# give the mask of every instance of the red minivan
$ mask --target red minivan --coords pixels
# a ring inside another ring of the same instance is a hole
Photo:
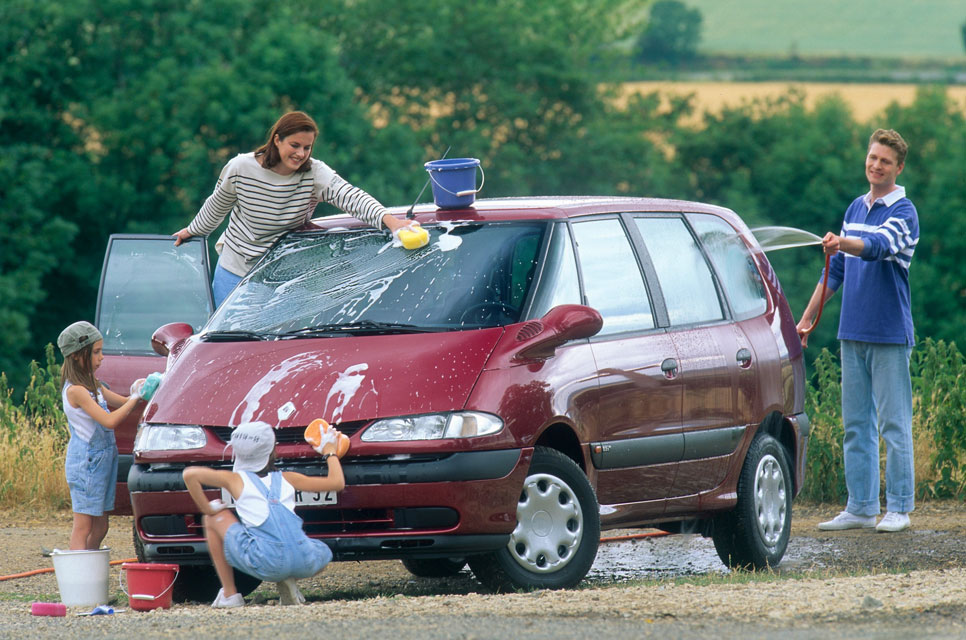
[[[187,464],[230,468],[229,433],[241,423],[258,419],[276,427],[280,468],[325,475],[327,466],[302,438],[305,427],[317,417],[334,424],[353,441],[343,464],[348,486],[339,494],[299,495],[297,509],[309,534],[328,543],[338,560],[399,558],[417,576],[444,576],[468,567],[492,590],[571,587],[581,581],[595,560],[601,530],[645,526],[710,535],[723,562],[736,567],[775,567],[783,558],[791,527],[791,500],[802,487],[808,429],[802,347],[777,277],[747,226],[730,210],[698,203],[646,198],[548,197],[482,200],[459,211],[417,206],[415,217],[430,233],[430,244],[413,252],[392,245],[390,236],[343,215],[324,218],[282,237],[211,316],[203,242],[190,258],[168,238],[144,238],[161,257],[156,264],[122,267],[128,288],[111,290],[113,249],[108,251],[98,319],[105,338],[104,379],[120,385],[151,370],[164,370],[164,380],[141,418],[127,480],[139,560],[180,563],[179,597],[209,601],[217,590],[198,513],[180,478]],[[240,589],[250,592],[258,581],[240,574]],[[117,335],[132,351],[114,349]],[[146,354],[148,343],[167,360]],[[146,309],[160,304],[164,318]]]

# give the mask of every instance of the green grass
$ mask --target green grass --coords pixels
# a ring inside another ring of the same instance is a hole
[[[721,54],[852,56],[903,58],[933,57],[966,59],[961,28],[966,19],[966,4],[961,0],[812,0],[806,2],[783,0],[746,0],[726,2],[719,0],[682,0],[687,6],[699,9],[703,14],[701,52],[708,55]]]

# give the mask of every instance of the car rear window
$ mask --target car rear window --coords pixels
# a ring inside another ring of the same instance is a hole
[[[658,276],[665,299],[669,321],[672,326],[685,325],[724,319],[724,314],[712,274],[706,260],[691,233],[681,218],[673,217],[635,218],[635,220]]]
[[[760,315],[767,310],[767,302],[763,280],[745,243],[739,234],[730,224],[714,215],[706,214],[689,214],[688,218],[702,242],[714,266],[728,297],[736,319],[741,320]]]

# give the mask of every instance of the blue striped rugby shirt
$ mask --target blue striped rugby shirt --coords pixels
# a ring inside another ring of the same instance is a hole
[[[850,340],[877,343],[914,345],[914,330],[911,309],[911,296],[908,276],[910,266],[919,238],[919,227],[917,211],[901,186],[897,186],[893,191],[869,204],[871,192],[856,198],[846,210],[841,237],[861,237],[865,245],[860,257],[839,252],[830,260],[829,288],[834,291],[844,286],[838,336],[839,340]]]

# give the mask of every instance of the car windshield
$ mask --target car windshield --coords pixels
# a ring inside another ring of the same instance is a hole
[[[430,235],[429,245],[414,251],[392,246],[385,232],[372,229],[298,232],[282,238],[240,283],[211,318],[205,330],[208,339],[244,340],[283,337],[297,338],[340,333],[438,331],[499,326],[518,321],[532,282],[538,251],[547,224],[540,222],[520,223],[446,223],[426,228]]]

